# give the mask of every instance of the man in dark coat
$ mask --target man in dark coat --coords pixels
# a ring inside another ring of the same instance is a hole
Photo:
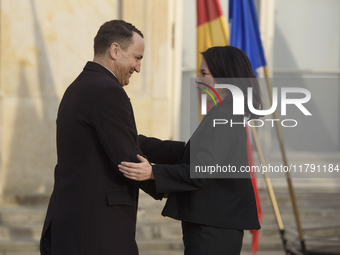
[[[114,20],[105,23],[100,28],[94,40],[94,62],[88,62],[81,73],[67,89],[60,104],[57,119],[57,150],[58,160],[55,170],[55,181],[54,188],[49,204],[41,238],[40,249],[42,255],[106,255],[110,254],[125,255],[138,255],[138,250],[135,240],[135,233],[138,193],[139,187],[157,199],[161,199],[162,195],[155,195],[154,181],[138,182],[132,181],[124,177],[118,170],[118,164],[122,161],[131,161],[138,162],[136,155],[143,155],[139,146],[132,106],[123,86],[129,84],[129,79],[134,71],[139,72],[144,50],[143,34],[132,25],[120,20]]]

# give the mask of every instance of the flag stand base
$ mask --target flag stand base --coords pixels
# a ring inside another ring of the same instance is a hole
[[[308,228],[304,228],[305,238],[303,246],[298,240],[298,234],[295,230],[291,229],[286,229],[285,233],[286,241],[286,253],[293,255],[340,255],[340,225],[338,226],[322,227]],[[301,248],[307,246],[304,250]]]

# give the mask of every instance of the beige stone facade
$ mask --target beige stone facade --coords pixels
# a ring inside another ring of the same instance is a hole
[[[141,74],[134,74],[126,90],[132,101],[139,133],[166,139],[178,136],[177,123],[181,67],[180,50],[181,44],[177,36],[180,32],[180,1],[134,0],[9,0],[2,0],[0,19],[1,23],[0,34],[1,38],[0,55],[0,173],[0,194],[3,201],[12,196],[26,196],[49,195],[53,186],[53,173],[56,162],[55,133],[55,123],[58,105],[65,90],[81,71],[86,62],[93,59],[93,39],[100,25],[106,21],[121,17],[127,21],[132,23],[144,33],[146,46]]]

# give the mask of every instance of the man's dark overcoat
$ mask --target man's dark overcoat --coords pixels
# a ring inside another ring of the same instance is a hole
[[[41,240],[41,254],[48,254],[44,244],[47,238],[51,235],[51,255],[107,255],[111,254],[124,255],[137,255],[138,251],[135,239],[135,231],[138,194],[139,187],[153,196],[155,189],[153,181],[139,182],[130,181],[124,177],[118,169],[118,164],[122,161],[128,161],[139,162],[136,157],[137,154],[144,155],[139,147],[135,122],[132,108],[129,98],[115,76],[103,66],[94,62],[88,62],[83,71],[67,89],[60,103],[57,120],[57,152],[58,160],[55,169],[55,182],[46,217]]]

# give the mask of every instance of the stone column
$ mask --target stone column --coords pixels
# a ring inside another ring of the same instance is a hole
[[[131,99],[133,105],[139,133],[164,139],[178,138],[178,129],[181,77],[181,53],[182,1],[176,0],[164,0],[160,1],[156,0],[123,0],[122,9],[123,14],[122,18],[128,22],[130,22],[140,29],[144,35],[145,46],[146,46],[140,74],[133,76],[129,84],[126,88],[127,92]]]

